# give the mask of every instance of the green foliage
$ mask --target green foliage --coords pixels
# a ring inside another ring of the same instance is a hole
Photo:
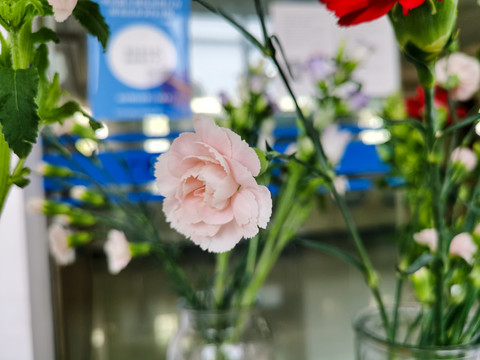
[[[4,68],[0,70],[0,121],[5,139],[12,150],[21,158],[26,157],[30,152],[36,140],[39,124],[39,117],[37,113],[37,106],[35,102],[38,86],[38,75],[35,68],[24,70],[15,70]]]
[[[73,12],[73,15],[76,19],[91,35],[95,36],[102,45],[105,50],[108,42],[109,34],[109,28],[105,21],[105,20],[100,11],[99,5],[93,1],[87,0],[79,0]]]
[[[56,42],[54,43],[59,43],[59,40],[57,35],[56,32],[51,29],[46,27],[43,27],[36,32],[32,34],[32,42],[35,43],[45,43],[51,41]]]

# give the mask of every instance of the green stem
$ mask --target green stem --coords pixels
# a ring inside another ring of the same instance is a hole
[[[251,239],[249,243],[249,247],[247,257],[246,268],[245,266],[246,271],[246,275],[249,277],[254,273],[256,260],[257,256],[259,240],[259,235],[258,235]]]
[[[294,200],[299,179],[299,171],[294,171],[291,177],[289,177],[284,187],[280,192],[281,195],[278,201],[277,209],[273,220],[271,221],[265,245],[263,249],[252,277],[248,285],[241,296],[239,305],[244,306],[250,306],[255,299],[255,295],[263,284],[267,277],[276,260],[276,256],[274,254],[275,246],[281,234],[282,227],[289,213],[290,207]]]
[[[384,303],[381,297],[378,285],[378,276],[375,271],[358,232],[356,225],[343,197],[340,195],[332,184],[332,179],[329,179],[332,193],[340,209],[358,252],[361,261],[365,267],[365,271],[364,275],[379,308],[385,330],[388,331],[389,327],[389,322]],[[305,127],[308,136],[313,141],[317,159],[319,160],[321,168],[330,170],[325,152],[321,143],[319,133],[314,127],[312,122],[307,120],[302,111],[287,77],[276,57],[272,58],[287,89],[294,103],[297,114]]]
[[[215,256],[217,261],[216,265],[215,278],[214,292],[215,302],[217,307],[221,307],[223,301],[223,297],[225,292],[225,286],[227,274],[228,266],[228,261],[230,256],[230,252],[223,252],[225,253],[220,253]]]
[[[10,165],[11,151],[8,145],[5,140],[1,131],[1,126],[0,128],[0,219],[2,214],[2,213],[11,184],[10,179]]]
[[[404,278],[403,275],[399,274],[397,278],[397,282],[396,286],[394,310],[393,319],[391,329],[389,336],[390,336],[390,340],[392,343],[395,342],[397,329],[398,324],[399,310],[402,294]]]
[[[443,311],[445,301],[443,288],[445,272],[449,262],[448,249],[448,245],[446,237],[445,224],[443,214],[440,173],[440,167],[435,155],[435,141],[437,129],[436,117],[436,113],[434,105],[434,87],[424,87],[425,102],[426,110],[425,116],[427,133],[426,140],[430,178],[428,180],[432,198],[432,212],[435,228],[438,234],[437,259],[432,267],[435,277],[435,293],[436,299],[433,310],[433,323],[435,343],[438,345],[443,344],[445,336],[444,329],[442,325]]]

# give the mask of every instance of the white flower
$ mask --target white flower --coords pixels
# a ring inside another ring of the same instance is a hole
[[[414,233],[413,237],[416,242],[420,244],[428,246],[432,252],[435,252],[437,248],[438,240],[438,235],[436,230],[434,229],[425,229],[415,234]]]
[[[52,6],[54,14],[55,20],[58,22],[62,22],[66,20],[72,13],[77,3],[77,0],[48,0],[48,3]]]
[[[343,176],[337,176],[333,181],[333,185],[338,193],[343,196],[344,194],[345,196],[346,191],[349,190],[349,185],[347,177]]]
[[[477,157],[475,153],[475,152],[468,148],[464,147],[458,147],[452,151],[451,158],[452,162],[459,162],[463,164],[469,172],[473,170],[477,165]]]
[[[480,82],[480,63],[474,58],[461,53],[455,53],[438,61],[436,65],[436,74],[439,84],[445,84],[450,76],[458,76],[459,84],[451,90],[451,95],[454,100],[465,101],[471,98],[479,88]]]
[[[58,224],[54,223],[49,228],[49,239],[50,251],[56,262],[60,265],[67,265],[73,263],[75,260],[75,249],[70,247],[69,244],[68,238],[70,234],[64,227]]]
[[[78,185],[71,188],[73,189],[70,190],[70,194],[72,198],[78,200],[82,200],[84,196],[87,191],[87,187],[86,187],[82,185]]]
[[[107,256],[108,266],[110,274],[117,274],[126,267],[132,258],[128,241],[124,233],[120,231],[113,229],[108,234],[108,239],[104,245],[104,250]]]
[[[339,130],[337,125],[332,124],[325,127],[321,135],[321,142],[325,152],[325,154],[329,160],[335,166],[342,158],[346,148],[352,138],[352,134],[350,132],[343,130]]]
[[[478,248],[474,242],[471,235],[465,232],[455,236],[452,240],[449,251],[451,255],[456,255],[461,257],[465,259],[468,263],[472,264],[474,260],[473,255],[477,252]]]

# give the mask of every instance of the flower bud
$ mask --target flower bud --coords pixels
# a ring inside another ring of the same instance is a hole
[[[142,256],[150,253],[151,249],[151,247],[150,243],[143,242],[141,243],[135,243],[131,242],[133,243],[129,243],[129,247],[132,257]]]
[[[83,245],[88,243],[92,241],[92,237],[91,233],[87,232],[72,232],[68,237],[68,243],[70,247],[74,247]]]
[[[433,65],[439,55],[449,43],[452,38],[455,27],[457,16],[457,10],[458,0],[445,0],[441,1],[427,1],[417,8],[410,10],[409,14],[404,16],[402,6],[397,3],[390,12],[390,18],[397,40],[402,51],[416,66],[422,86],[429,87],[433,87],[435,80],[434,69]]]
[[[68,221],[69,225],[86,226],[92,226],[96,224],[97,223],[97,219],[91,214],[87,212],[77,208],[73,208],[68,214],[64,214],[68,217]]]
[[[411,278],[414,291],[419,301],[423,304],[429,304],[434,302],[434,285],[433,287],[434,281],[433,276],[430,270],[424,267],[423,267],[412,275]]]
[[[42,213],[46,215],[53,215],[68,214],[71,210],[70,205],[60,202],[45,199],[41,198],[33,198],[28,201],[27,206],[27,210],[33,213]]]
[[[55,165],[43,162],[37,166],[37,167],[36,171],[40,174],[45,177],[62,177],[60,178],[72,177],[74,174],[72,170],[66,167],[60,166]]]
[[[72,198],[78,200],[82,201],[95,206],[101,206],[105,204],[104,197],[100,194],[98,193],[88,189],[87,187],[79,185],[80,186],[75,186],[71,189],[70,193]]]

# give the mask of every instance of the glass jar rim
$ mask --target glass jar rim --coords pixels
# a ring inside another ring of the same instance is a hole
[[[353,325],[355,332],[361,334],[377,344],[378,346],[392,348],[399,350],[401,349],[408,350],[417,353],[430,353],[434,351],[443,355],[449,354],[453,355],[457,353],[476,349],[480,351],[480,344],[467,344],[438,346],[419,346],[411,344],[405,344],[391,341],[374,333],[369,327],[365,326],[367,319],[380,318],[380,313],[378,308],[369,307],[361,311],[355,318],[353,322]],[[421,307],[418,305],[408,305],[406,306],[400,306],[398,311],[405,311],[418,312]],[[393,306],[386,310],[393,310]]]

